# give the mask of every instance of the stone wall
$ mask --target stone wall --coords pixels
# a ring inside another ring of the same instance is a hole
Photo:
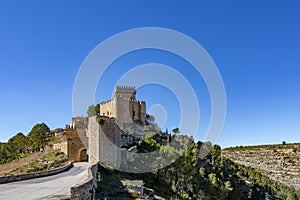
[[[93,200],[95,197],[95,195],[97,187],[98,182],[102,181],[101,180],[101,176],[98,168],[98,164],[94,164],[93,166],[89,167],[88,172],[88,180],[84,183],[83,184],[72,187],[71,186],[70,193],[70,199],[73,200]]]
[[[77,117],[73,117],[71,123],[70,123],[68,128],[72,129],[76,129],[80,128],[81,129],[85,129],[87,126],[87,118],[82,116],[75,116]]]
[[[100,162],[114,167],[115,168],[119,168],[120,164],[121,156],[121,148],[120,150],[121,144],[121,131],[117,124],[115,122],[114,118],[110,118],[104,121],[106,122],[102,126],[101,124],[99,129],[100,139]]]
[[[70,129],[61,134],[56,136],[53,147],[55,149],[59,149],[63,152],[68,156],[69,161],[76,162],[87,161],[88,140],[88,138],[86,135],[87,130],[81,129]]]
[[[100,115],[111,117],[114,115],[113,108],[113,100],[115,99],[111,99],[111,100],[104,102],[103,101],[100,105]]]
[[[115,90],[115,94],[116,96],[120,96],[126,99],[128,99],[135,100],[136,98],[136,90],[134,86],[116,86]]]
[[[128,99],[125,99],[119,96],[115,96],[114,99],[116,108],[113,108],[114,110],[118,110],[118,113],[113,113],[113,115],[112,116],[116,118],[118,122],[118,124],[122,129],[124,128],[124,124],[128,123],[139,122],[143,124],[146,120],[146,103],[143,101],[136,101]]]
[[[105,119],[103,126],[98,124],[96,116],[89,118],[89,161],[91,164],[98,162],[104,163],[113,167],[117,168],[120,166],[121,154],[120,145],[121,147],[121,131],[117,125],[113,118],[109,118]]]
[[[99,162],[100,140],[99,129],[100,127],[98,126],[100,126],[97,121],[97,117],[95,116],[91,116],[93,117],[89,117],[88,133],[89,137],[89,163],[94,164],[98,162]]]
[[[36,178],[44,177],[58,174],[66,171],[73,167],[73,165],[74,164],[70,163],[66,165],[66,166],[52,170],[50,170],[42,172],[36,172],[25,174],[16,175],[8,176],[4,176],[0,177],[0,184],[12,182],[26,180]]]
[[[59,150],[67,155],[68,155],[68,142],[67,141],[63,141],[59,143],[55,143],[53,146],[54,151],[55,150]]]

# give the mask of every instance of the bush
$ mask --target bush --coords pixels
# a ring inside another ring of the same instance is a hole
[[[101,125],[103,125],[105,121],[105,119],[101,117],[97,118],[98,123]]]

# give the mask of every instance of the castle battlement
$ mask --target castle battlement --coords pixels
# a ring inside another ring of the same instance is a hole
[[[104,102],[99,103],[103,105],[104,105],[104,104],[112,102],[113,99],[111,99]]]
[[[146,119],[146,105],[145,101],[137,101],[136,98],[136,90],[134,86],[116,86],[113,98],[105,102],[100,103],[100,115],[116,118],[120,124],[130,123],[131,122],[138,121],[142,123],[145,123]]]
[[[135,89],[136,91],[135,86],[116,86],[115,91],[135,91]]]

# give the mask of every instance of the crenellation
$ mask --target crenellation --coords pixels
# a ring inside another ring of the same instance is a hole
[[[138,122],[144,124],[146,121],[146,105],[145,101],[142,101],[136,100],[136,90],[134,86],[116,86],[115,91],[113,98],[105,102],[100,103],[100,115],[115,118],[116,120],[119,124],[122,129],[123,125],[127,123]]]
[[[100,105],[102,104],[103,105],[107,103],[109,103],[113,100],[111,99],[104,102],[101,102]]]

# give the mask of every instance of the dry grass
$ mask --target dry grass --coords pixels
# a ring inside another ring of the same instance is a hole
[[[28,156],[24,158],[18,160],[12,161],[14,162],[4,164],[0,164],[0,175],[2,175],[18,168],[24,165],[26,165],[36,160],[40,157],[48,153],[49,151],[50,150],[46,150],[43,152],[38,152],[31,154]]]

